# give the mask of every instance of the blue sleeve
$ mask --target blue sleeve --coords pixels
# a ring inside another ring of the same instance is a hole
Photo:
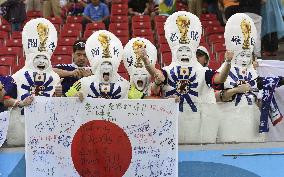
[[[16,84],[14,80],[11,76],[7,76],[2,78],[1,77],[1,82],[4,86],[4,89],[6,93],[5,96],[7,96],[11,97],[15,99],[17,98],[17,88]]]
[[[162,69],[162,74],[164,75],[165,79],[163,85],[167,85],[168,75],[167,77],[167,72],[166,71]]]
[[[109,16],[109,9],[107,5],[105,3],[103,6],[103,17]]]
[[[212,89],[220,90],[224,89],[224,84],[214,84],[214,78],[215,74],[219,73],[215,70],[209,69],[207,71],[206,69],[205,75],[205,79],[206,83],[208,86],[209,87],[214,88]]]
[[[90,12],[90,5],[87,5],[84,9],[83,15],[91,17]]]

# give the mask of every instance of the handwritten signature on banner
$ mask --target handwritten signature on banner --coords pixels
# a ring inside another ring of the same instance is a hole
[[[44,176],[68,176],[72,177],[79,176],[94,176],[103,177],[105,176],[114,177],[118,175],[126,177],[145,176],[149,177],[154,176],[177,176],[177,119],[178,109],[172,106],[173,103],[168,100],[161,102],[154,100],[149,101],[106,100],[87,99],[83,104],[67,98],[57,100],[44,101],[36,99],[34,104],[27,109],[25,113],[27,120],[27,151],[26,155],[27,161],[27,175],[31,177]]]
[[[10,113],[9,111],[5,111],[5,112],[0,113],[0,147],[2,146],[6,139],[7,132],[9,123],[9,119]]]

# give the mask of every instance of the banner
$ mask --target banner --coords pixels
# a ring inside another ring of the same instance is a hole
[[[3,111],[5,112],[1,112],[0,115],[0,147],[2,146],[6,139],[7,132],[9,123],[9,119],[10,113],[9,111]]]
[[[32,105],[25,110],[26,128],[26,176],[31,177],[47,176],[62,177],[75,177],[79,176],[88,177],[92,176],[103,177],[116,177],[120,176],[129,177],[135,177],[166,176],[173,177],[178,176],[177,167],[177,154],[178,150],[177,133],[178,108],[173,99],[155,100],[114,100],[86,98],[83,103],[79,102],[77,98],[55,98],[37,97]]]
[[[257,67],[257,70],[261,78],[262,77],[277,77],[281,76],[284,77],[284,61],[272,60],[264,60],[257,62],[259,63],[259,67]],[[270,121],[269,123],[268,141],[284,141],[284,122],[283,120],[277,124],[276,125],[274,127]],[[284,86],[282,86],[275,89],[275,91],[274,96],[279,110],[282,115],[284,115]]]

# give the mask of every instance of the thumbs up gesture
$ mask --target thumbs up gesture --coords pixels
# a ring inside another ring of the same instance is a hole
[[[55,91],[54,96],[57,97],[61,97],[63,95],[62,90],[62,84],[61,84],[64,79],[65,78],[61,78],[60,80],[55,87]]]

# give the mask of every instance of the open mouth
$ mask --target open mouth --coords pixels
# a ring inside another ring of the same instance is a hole
[[[38,65],[37,68],[41,70],[44,70],[45,69],[45,65]]]
[[[181,61],[184,62],[189,62],[189,59],[187,58],[182,58]]]
[[[138,80],[137,82],[137,86],[140,87],[144,86],[143,85],[143,81],[142,80]]]
[[[104,73],[103,74],[103,79],[106,81],[110,80],[109,79],[110,73],[108,72]]]

